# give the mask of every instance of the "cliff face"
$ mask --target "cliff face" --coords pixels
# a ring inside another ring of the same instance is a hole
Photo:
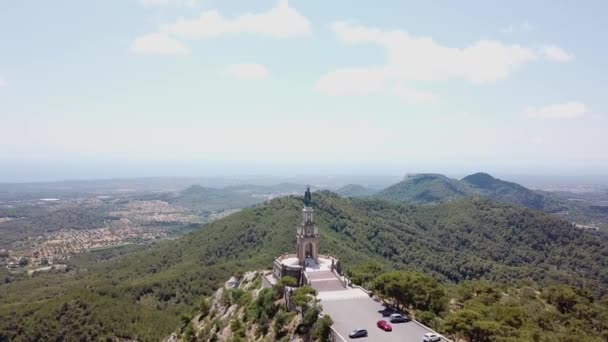
[[[164,340],[168,342],[205,341],[303,341],[302,337],[295,333],[301,320],[300,315],[285,310],[285,303],[283,298],[277,298],[277,290],[272,288],[262,288],[262,272],[254,271],[245,273],[242,277],[233,277],[228,281],[210,297],[204,300],[192,316],[182,316],[182,326]]]

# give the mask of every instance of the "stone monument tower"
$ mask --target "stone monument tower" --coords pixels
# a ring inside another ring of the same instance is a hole
[[[304,198],[304,207],[302,211],[303,215],[303,221],[301,225],[297,227],[297,231],[296,235],[297,245],[296,247],[298,260],[302,266],[307,258],[311,259],[318,263],[318,230],[314,223],[313,218],[312,198],[311,196],[310,187],[307,187]]]

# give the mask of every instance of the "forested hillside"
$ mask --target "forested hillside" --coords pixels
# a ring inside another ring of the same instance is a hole
[[[430,204],[441,203],[460,198],[476,195],[477,193],[470,185],[448,177],[438,174],[417,174],[406,177],[406,179],[387,188],[378,193],[375,197],[391,201],[414,204]]]
[[[335,192],[340,195],[344,197],[365,197],[370,196],[376,193],[378,191],[356,184],[348,184],[336,190]]]
[[[532,190],[518,184],[495,178],[486,173],[474,173],[459,180],[436,174],[422,174],[408,175],[406,179],[387,188],[377,193],[372,197],[398,203],[415,204],[433,204],[444,203],[466,197],[470,198],[483,196],[497,202],[516,205],[549,213],[557,214],[574,223],[588,227],[599,228],[605,231],[608,226],[608,208],[605,201],[594,201],[578,200],[575,194]]]
[[[499,202],[518,205],[532,209],[548,212],[556,212],[564,209],[566,204],[550,194],[534,191],[527,188],[516,183],[506,181],[495,178],[486,173],[477,173],[464,177],[461,182],[468,184],[481,194]]]
[[[81,336],[91,339],[125,337],[141,340],[156,340],[178,327],[180,313],[189,312],[235,272],[269,267],[274,256],[293,250],[295,226],[299,223],[302,200],[298,197],[283,197],[242,211],[206,225],[202,228],[177,240],[159,243],[132,254],[101,262],[77,261],[68,272],[36,275],[28,279],[6,277],[6,284],[0,285],[0,338],[52,340],[59,338],[70,339]],[[320,252],[335,255],[341,259],[347,269],[364,262],[375,261],[391,269],[420,271],[446,283],[480,278],[506,283],[527,278],[541,285],[568,284],[585,288],[598,298],[608,293],[608,242],[605,236],[574,228],[571,224],[556,217],[518,207],[499,204],[483,198],[467,198],[435,206],[417,206],[394,204],[380,200],[345,199],[327,191],[313,194],[316,218],[321,234]]]
[[[465,177],[461,180],[454,179],[438,174],[417,174],[408,176],[405,180],[389,187],[379,193],[374,197],[396,202],[415,204],[431,204],[442,203],[465,197],[484,196],[498,202],[518,205],[532,209],[548,212],[557,212],[566,208],[567,204],[551,194],[534,191],[512,182],[505,181],[495,178],[488,174],[479,172]]]

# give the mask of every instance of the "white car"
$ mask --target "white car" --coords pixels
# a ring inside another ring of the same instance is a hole
[[[433,333],[426,333],[423,337],[423,342],[440,342],[441,340],[441,338],[437,335]]]

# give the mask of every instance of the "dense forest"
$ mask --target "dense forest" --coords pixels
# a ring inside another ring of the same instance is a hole
[[[90,339],[125,337],[141,340],[156,340],[176,329],[181,313],[190,313],[203,298],[212,294],[221,283],[237,272],[268,267],[275,256],[293,250],[295,241],[294,230],[300,220],[301,198],[292,196],[274,199],[213,222],[179,239],[138,248],[129,254],[124,248],[85,255],[74,260],[67,272],[38,274],[31,277],[13,277],[6,275],[0,288],[0,339],[29,340],[73,339],[80,336]],[[572,286],[597,302],[608,293],[608,241],[605,235],[578,229],[560,218],[527,209],[497,203],[485,198],[465,198],[434,206],[413,206],[366,199],[345,199],[329,192],[318,192],[314,195],[316,220],[321,233],[320,252],[339,257],[347,270],[373,261],[388,269],[421,272],[442,284],[451,284],[471,280],[482,279],[510,286],[524,280],[543,288],[557,285]]]

